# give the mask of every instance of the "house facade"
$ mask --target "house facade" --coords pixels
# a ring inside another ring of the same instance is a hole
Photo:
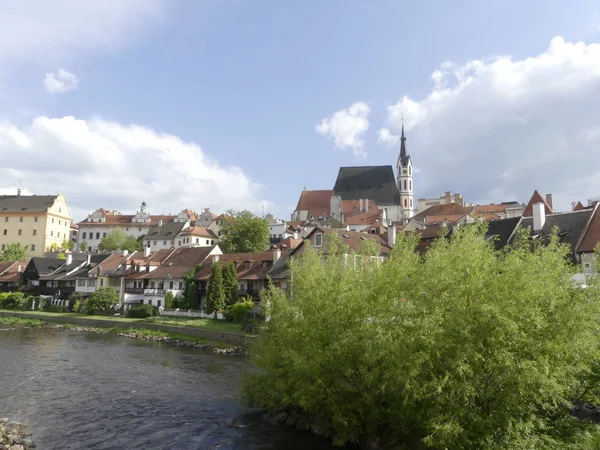
[[[64,241],[71,239],[71,218],[64,195],[21,195],[19,190],[18,195],[0,195],[0,252],[4,251],[10,243],[19,243],[23,246],[27,246],[26,257],[42,256],[54,246],[61,247]]]

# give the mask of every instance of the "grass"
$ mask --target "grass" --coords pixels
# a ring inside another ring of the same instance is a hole
[[[158,316],[147,318],[148,319],[141,319],[141,322],[161,324],[186,327],[199,328],[213,331],[217,331],[240,334],[248,334],[242,332],[240,324],[236,324],[228,321],[202,318],[197,318]]]
[[[41,320],[17,317],[5,316],[0,316],[0,323],[8,325],[14,325],[32,327],[39,327],[43,326],[47,323]]]

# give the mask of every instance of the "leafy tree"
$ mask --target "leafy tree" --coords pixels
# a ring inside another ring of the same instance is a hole
[[[0,255],[0,261],[19,261],[25,259],[25,254],[29,247],[28,245],[22,246],[20,242],[11,243],[7,244],[5,249]]]
[[[198,309],[199,307],[198,294],[197,285],[194,281],[190,281],[186,283],[184,296],[185,300],[186,307],[189,309]]]
[[[218,264],[213,264],[208,284],[206,303],[205,309],[208,314],[223,309],[225,305],[225,295],[223,283],[223,275],[221,265],[217,263]]]
[[[133,236],[128,236],[123,243],[120,248],[122,250],[126,250],[130,252],[138,251],[142,251],[143,249],[143,243],[138,239]]]
[[[173,309],[176,307],[175,304],[175,299],[173,294],[172,291],[168,291],[165,296],[165,308],[168,309]]]
[[[232,305],[239,300],[238,291],[238,282],[236,266],[233,262],[229,262],[224,265],[222,270],[223,276],[223,287],[226,305]]]
[[[127,237],[124,228],[118,227],[110,231],[101,241],[98,247],[100,250],[107,251],[114,251],[122,249]]]
[[[267,220],[256,216],[249,211],[235,211],[229,210],[224,217],[220,230],[222,235],[219,245],[224,253],[247,252],[255,252],[264,251],[268,248],[270,232]]]
[[[353,267],[344,252],[332,247],[326,261],[313,248],[290,263],[292,282],[291,294],[271,286],[261,298],[269,319],[253,348],[254,362],[262,371],[246,375],[243,387],[245,402],[275,412],[284,407],[309,417],[334,434],[339,444],[350,440],[364,444],[378,440],[382,447],[394,441],[395,448],[470,449],[594,449],[600,445],[600,431],[594,423],[579,421],[570,414],[575,402],[600,402],[600,351],[597,323],[600,312],[600,274],[583,290],[571,282],[572,268],[567,258],[568,250],[554,233],[548,244],[542,247],[524,235],[513,248],[498,253],[485,238],[485,225],[478,224],[457,229],[451,239],[437,239],[423,258],[415,252],[417,238],[400,234],[391,255],[383,263],[370,264],[370,257]]]
[[[101,287],[91,294],[86,301],[85,307],[88,313],[92,314],[94,310],[98,310],[105,311],[115,305],[119,303],[119,294],[114,288],[110,287]]]
[[[65,239],[64,239],[61,245],[61,249],[64,251],[71,251],[73,250],[75,246],[75,242],[71,240]]]
[[[88,242],[85,240],[83,240],[80,244],[80,246],[79,247],[82,252],[86,252],[88,249]]]

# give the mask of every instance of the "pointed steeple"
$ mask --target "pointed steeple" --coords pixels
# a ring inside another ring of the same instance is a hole
[[[401,139],[401,143],[400,154],[398,160],[398,166],[402,166],[403,167],[407,165],[409,160],[409,155],[406,148],[406,140],[404,130],[403,118],[402,117]]]

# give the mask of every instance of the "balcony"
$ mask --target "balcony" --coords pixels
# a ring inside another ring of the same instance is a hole
[[[124,291],[128,294],[144,294],[144,288],[138,288],[126,287]]]
[[[148,289],[144,289],[144,295],[155,296],[165,296],[165,295],[167,291],[163,289],[155,288],[146,288]]]

